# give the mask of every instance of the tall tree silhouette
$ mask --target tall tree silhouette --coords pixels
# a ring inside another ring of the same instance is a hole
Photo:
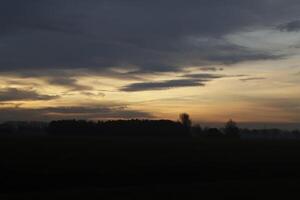
[[[189,114],[185,113],[181,113],[179,116],[179,119],[184,128],[188,131],[190,131],[192,123],[191,119],[190,118]]]
[[[236,122],[234,122],[231,118],[225,125],[225,129],[224,129],[226,136],[233,137],[239,137],[239,133],[240,131],[238,127]]]

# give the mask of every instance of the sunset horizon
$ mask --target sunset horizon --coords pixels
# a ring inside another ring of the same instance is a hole
[[[296,124],[300,122],[300,17],[297,9],[299,5],[293,2],[264,0],[251,3],[247,2],[230,1],[226,4],[221,2],[195,1],[184,3],[180,1],[149,2],[121,1],[58,1],[20,1],[5,2],[1,9],[2,16],[1,23],[3,28],[0,34],[0,121],[48,121],[60,119],[77,119],[96,120],[119,119],[163,119],[178,120],[178,114],[184,112],[189,113],[195,123],[224,123],[230,118],[242,123]]]
[[[176,200],[205,199],[273,199],[280,196],[287,199],[300,193],[300,11],[300,0],[1,0],[0,11],[0,199],[81,200],[107,199]]]

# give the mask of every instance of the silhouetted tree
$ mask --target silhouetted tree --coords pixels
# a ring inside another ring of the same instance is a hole
[[[91,135],[102,136],[106,135],[113,136],[186,136],[186,129],[181,123],[168,120],[141,120],[133,119],[131,120],[123,120],[101,121],[95,122],[80,120],[68,120],[52,121],[47,128],[47,132],[51,135]]]
[[[240,129],[233,120],[229,120],[226,124],[224,128],[210,128],[206,127],[202,128],[198,125],[191,126],[192,123],[188,114],[184,113],[180,115],[180,121],[160,120],[142,120],[138,119],[126,120],[121,120],[99,121],[98,122],[81,120],[65,120],[53,121],[49,123],[39,122],[8,122],[0,123],[0,135],[11,135],[15,136],[22,135],[43,135],[47,133],[51,135],[66,136],[66,135],[73,136],[146,136],[189,137],[192,135],[199,137],[207,137],[214,138],[212,137],[224,138],[228,137],[256,139],[300,139],[300,130],[295,130],[291,131],[287,130],[282,130],[274,128],[268,129]]]
[[[185,113],[181,113],[179,116],[179,119],[184,128],[189,132],[191,128],[192,122],[190,118],[189,114]]]
[[[239,133],[240,131],[236,123],[237,122],[234,122],[231,118],[225,125],[224,131],[226,135],[226,136],[233,137],[239,137]]]

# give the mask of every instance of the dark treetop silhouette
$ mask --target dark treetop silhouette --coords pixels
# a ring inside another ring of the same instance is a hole
[[[179,121],[163,120],[142,120],[138,119],[126,120],[95,121],[77,120],[65,120],[53,121],[49,123],[41,122],[7,122],[0,124],[0,134],[3,135],[47,135],[45,134],[56,136],[146,136],[189,137],[206,137],[256,139],[300,139],[300,134],[299,130],[294,130],[290,131],[277,129],[253,129],[239,128],[236,122],[230,120],[225,124],[224,128],[202,127],[198,124],[192,126],[192,122],[188,114],[184,113],[179,115]]]

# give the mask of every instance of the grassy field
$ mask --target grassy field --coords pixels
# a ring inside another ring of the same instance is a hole
[[[252,199],[262,194],[275,196],[279,193],[285,195],[298,194],[300,183],[300,141],[244,141],[229,139],[154,138],[133,138],[123,137],[113,138],[79,137],[7,137],[0,139],[0,169],[1,180],[0,199],[64,199],[68,198],[79,199],[98,199],[102,197],[106,199],[114,198],[129,199],[198,199],[204,195],[214,197],[235,196]]]

